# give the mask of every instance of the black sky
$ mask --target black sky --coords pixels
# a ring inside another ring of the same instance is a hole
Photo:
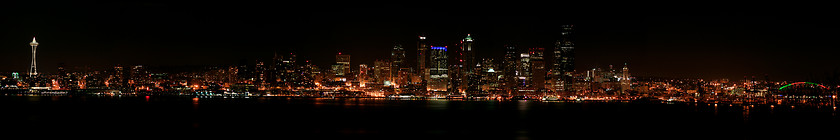
[[[544,47],[548,57],[553,47],[553,42],[559,38],[559,25],[572,24],[576,25],[577,71],[612,65],[618,67],[625,62],[630,63],[631,72],[638,76],[686,77],[739,79],[745,76],[763,77],[766,73],[773,80],[801,80],[837,70],[836,43],[838,30],[837,13],[830,9],[810,8],[791,9],[728,7],[724,8],[706,7],[695,8],[646,6],[558,6],[554,4],[500,4],[476,5],[468,3],[456,4],[372,4],[349,3],[337,4],[307,3],[201,2],[129,2],[107,3],[96,2],[52,3],[31,1],[27,3],[11,3],[0,6],[0,50],[0,72],[25,71],[29,64],[28,42],[36,35],[40,44],[38,51],[38,68],[43,72],[55,72],[57,64],[62,62],[70,66],[108,66],[118,64],[172,65],[234,65],[244,58],[250,62],[258,58],[270,58],[275,51],[281,53],[296,52],[301,60],[311,60],[314,64],[326,66],[334,62],[334,54],[340,52],[352,55],[353,66],[362,63],[370,64],[376,59],[386,59],[395,41],[408,48],[409,58],[413,62],[417,33],[425,33],[432,40],[442,45],[451,45],[470,33],[476,39],[478,56],[499,58],[504,54],[502,44],[515,43],[521,48]]]

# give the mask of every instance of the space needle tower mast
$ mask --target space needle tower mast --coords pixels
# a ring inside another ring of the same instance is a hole
[[[36,51],[38,45],[39,45],[38,41],[37,43],[34,36],[32,42],[30,42],[30,44],[32,51],[32,56],[31,65],[29,71],[29,77],[32,77],[37,76],[36,60]]]

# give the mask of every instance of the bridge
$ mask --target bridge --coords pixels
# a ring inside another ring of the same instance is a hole
[[[780,96],[785,95],[790,95],[797,96],[801,95],[816,96],[823,96],[830,95],[830,91],[829,88],[823,85],[811,82],[794,82],[796,83],[791,83],[778,88],[778,92]]]

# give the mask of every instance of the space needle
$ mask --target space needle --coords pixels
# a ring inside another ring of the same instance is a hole
[[[29,43],[32,49],[32,56],[31,65],[29,71],[29,77],[32,77],[37,76],[36,60],[36,49],[39,44],[36,40],[34,36],[32,42]]]

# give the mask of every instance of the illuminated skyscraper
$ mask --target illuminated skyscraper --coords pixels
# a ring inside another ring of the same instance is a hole
[[[627,65],[627,63],[625,63],[625,65],[622,69],[622,73],[620,79],[621,89],[621,93],[624,94],[628,94],[627,92],[630,88],[632,81],[630,80],[630,76],[629,69]],[[700,89],[702,89],[701,87]]]
[[[368,64],[360,64],[359,67],[359,72],[357,78],[360,84],[360,86],[364,87],[365,86],[369,79],[369,70],[370,70],[367,65]]]
[[[406,67],[405,66],[405,51],[403,47],[399,44],[395,44],[392,51],[391,58],[392,64],[392,68],[397,68],[397,69]]]
[[[439,47],[431,46],[431,64],[429,69],[430,73],[430,81],[428,81],[428,90],[435,91],[447,91],[449,80],[448,69],[448,65],[447,46]]]
[[[274,62],[274,70],[273,74],[272,74],[267,77],[271,77],[272,81],[268,81],[270,86],[268,87],[277,87],[287,89],[297,87],[299,83],[302,80],[300,76],[301,74],[301,69],[299,69],[296,60],[296,55],[293,53],[288,53],[288,55],[279,55],[275,53]]]
[[[309,60],[306,60],[304,65],[301,66],[298,71],[299,71],[301,75],[298,81],[299,81],[299,87],[307,88],[311,88],[316,86],[314,82],[319,81],[317,77],[320,73],[320,71],[317,66],[313,65]]]
[[[337,56],[336,54],[336,64],[341,65],[341,69],[335,72],[337,76],[342,76],[348,79],[351,71],[350,68],[350,55],[343,54],[339,52]]]
[[[456,72],[451,75],[453,79],[453,88],[463,91],[467,91],[469,87],[473,87],[471,91],[476,93],[478,85],[470,85],[470,83],[479,84],[475,82],[470,82],[470,76],[474,73],[474,69],[478,63],[475,60],[475,55],[473,50],[474,44],[472,37],[468,33],[465,38],[461,40],[459,49],[457,53],[458,55],[458,60],[455,67],[452,69]]]
[[[497,69],[499,68],[496,63],[492,62],[495,60],[487,58],[486,58],[484,59],[483,59],[481,63],[481,67],[477,68],[478,71],[475,73],[480,74],[480,79],[481,77],[479,84],[482,91],[486,91],[492,93],[498,92],[498,91],[500,87],[500,80],[502,80],[502,77],[500,77],[502,70],[503,69]]]
[[[553,82],[556,85],[553,85],[555,91],[565,91],[566,87],[571,85],[572,80],[571,75],[575,69],[574,58],[575,60],[574,51],[575,46],[574,43],[574,37],[573,39],[574,32],[573,25],[562,25],[561,35],[561,39],[556,42],[554,50],[554,57],[555,59],[553,72],[554,76],[553,80],[558,80]]]
[[[390,70],[391,72],[390,62],[386,60],[376,60],[374,63],[374,75],[375,83],[378,84],[383,84],[389,83],[386,85],[390,85],[391,81],[391,75]]]
[[[116,66],[115,66],[113,70],[110,74],[108,80],[107,86],[113,88],[124,88],[127,82],[127,79],[125,78],[126,72],[123,66],[118,65]]]
[[[545,80],[546,72],[544,58],[544,49],[542,48],[532,48],[529,50],[530,68],[531,76],[530,78],[532,83],[528,83],[533,86],[532,89],[537,90],[544,89],[545,87]]]
[[[405,51],[403,47],[399,44],[395,44],[395,45],[392,51],[391,58],[391,72],[392,80],[391,82],[395,83],[398,85],[403,85],[408,84],[408,77],[403,75],[400,75],[401,71],[405,71],[406,70],[402,69],[406,67],[405,62]]]
[[[258,89],[262,90],[266,90],[269,86],[268,77],[268,67],[266,67],[265,62],[259,59],[257,59],[255,65],[254,81],[254,85],[256,85]]]
[[[517,65],[516,71],[517,81],[517,89],[520,93],[524,91],[528,91],[533,85],[532,84],[532,75],[530,58],[530,53],[524,52],[526,53],[520,53],[519,61]]]
[[[464,69],[465,67],[464,72],[468,73],[472,73],[475,67],[478,63],[475,59],[475,54],[472,48],[474,47],[474,41],[471,37],[470,34],[467,34],[467,37],[462,40],[461,43],[461,58],[459,58],[463,61]]]
[[[427,54],[428,48],[429,48],[426,41],[426,37],[424,35],[420,35],[419,37],[418,35],[418,43],[417,48],[418,52],[417,53],[417,62],[418,60],[417,67],[417,73],[422,81],[428,81],[429,79],[429,72],[426,63],[428,59]]]
[[[506,93],[512,93],[517,87],[517,82],[516,82],[518,78],[517,75],[518,70],[517,67],[518,63],[517,62],[518,59],[516,50],[514,45],[505,45],[505,50],[506,50],[503,62],[503,81],[504,81],[503,85],[503,89],[507,91]]]
[[[38,72],[37,73],[36,62],[36,53],[37,47],[39,44],[36,40],[34,36],[32,42],[29,43],[31,47],[32,54],[31,65],[29,71],[29,77],[32,77],[37,76]]]

